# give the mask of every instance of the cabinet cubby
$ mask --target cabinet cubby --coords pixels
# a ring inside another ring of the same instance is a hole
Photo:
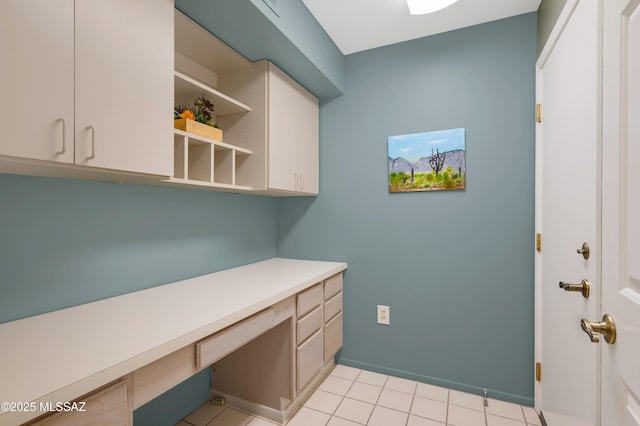
[[[172,177],[162,182],[163,185],[232,192],[246,192],[265,195],[316,195],[318,191],[318,163],[319,123],[318,100],[276,66],[266,60],[251,62],[180,12],[175,10],[174,101],[191,105],[196,99],[203,96],[214,104],[214,119],[224,134],[220,141],[174,129],[174,171]]]
[[[196,98],[205,97],[214,104],[214,118],[223,132],[223,142],[180,130],[174,128],[174,174],[165,183],[170,185],[190,187],[197,186],[203,189],[220,190],[252,190],[251,175],[247,171],[248,160],[254,152],[249,136],[247,114],[252,110],[248,105],[248,76],[251,63],[181,13],[176,10],[175,19],[175,50],[174,95],[175,101],[192,105]]]
[[[252,154],[251,150],[239,147],[179,130],[174,130],[174,176],[168,182],[180,185],[192,184],[205,187],[225,189],[235,189],[247,190],[251,189],[245,178],[244,167],[245,160]]]

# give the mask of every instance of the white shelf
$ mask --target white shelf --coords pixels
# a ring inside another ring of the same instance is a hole
[[[212,139],[174,128],[174,172],[172,177],[161,182],[168,186],[189,187],[204,190],[236,192],[248,192],[254,190],[255,182],[254,164],[261,164],[263,154],[250,136],[249,118],[252,108],[248,106],[250,97],[248,88],[251,63],[228,46],[181,13],[175,12],[174,101],[192,105],[197,98],[204,97],[214,104],[213,119],[221,126],[224,141]]]
[[[163,181],[166,186],[171,186],[192,189],[196,186],[198,189],[225,192],[253,192],[254,188],[242,185],[233,185],[221,183],[203,182],[203,181],[175,178],[171,178]]]
[[[178,71],[174,71],[174,96],[176,101],[184,102],[191,105],[195,99],[204,96],[214,104],[216,116],[248,112],[252,109],[243,103],[236,100],[229,96]]]
[[[174,129],[174,134],[182,136],[187,137],[191,139],[200,141],[204,143],[208,143],[224,148],[248,155],[253,154],[252,150],[237,146],[227,143],[213,139],[207,138],[202,136],[187,132],[178,129]]]

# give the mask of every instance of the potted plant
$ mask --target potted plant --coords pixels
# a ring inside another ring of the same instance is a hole
[[[220,141],[223,141],[223,132],[219,129],[217,124],[213,120],[214,105],[209,100],[204,97],[200,97],[195,100],[192,106],[182,102],[176,102],[174,106],[174,128],[202,136]]]

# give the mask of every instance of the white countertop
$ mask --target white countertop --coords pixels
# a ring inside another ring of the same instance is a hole
[[[347,268],[347,263],[272,258],[268,260],[65,309],[6,323],[0,325],[0,402],[65,401],[74,399],[196,341],[201,339],[305,289]],[[0,411],[0,425],[14,424],[36,416],[25,413],[4,413]]]

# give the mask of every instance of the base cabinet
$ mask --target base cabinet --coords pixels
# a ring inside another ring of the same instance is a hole
[[[296,391],[301,392],[322,369],[324,365],[323,351],[324,333],[323,326],[324,322],[323,317],[323,283],[319,283],[312,287],[297,295],[297,325],[296,370]]]
[[[213,363],[213,379],[212,394],[224,396],[228,404],[284,424],[309,394],[314,386],[333,364],[333,358],[343,344],[342,276],[341,272],[256,314],[202,340],[187,346],[137,370],[115,382],[76,400],[82,411],[58,412],[38,418],[27,424],[42,426],[133,425],[133,411]]]
[[[231,405],[277,422],[285,422],[305,399],[323,374],[331,368],[336,354],[343,345],[343,276],[342,271],[312,286],[274,307],[276,326],[220,360],[214,361],[212,394],[222,396]]]
[[[336,280],[347,267],[347,263],[273,258],[140,291],[135,293],[63,309],[54,312],[0,324],[0,339],[10,350],[0,351],[0,394],[16,401],[0,413],[0,425],[131,425],[134,411],[202,370],[213,370],[212,391],[220,391],[230,405],[282,424],[293,415],[300,405],[333,366],[333,362],[325,363],[325,312],[334,312],[341,306],[336,304]],[[61,336],[58,330],[71,330],[80,323],[95,333],[71,333]],[[297,391],[298,383],[307,385],[301,393]],[[68,370],[73,365],[73,374],[60,374]]]

